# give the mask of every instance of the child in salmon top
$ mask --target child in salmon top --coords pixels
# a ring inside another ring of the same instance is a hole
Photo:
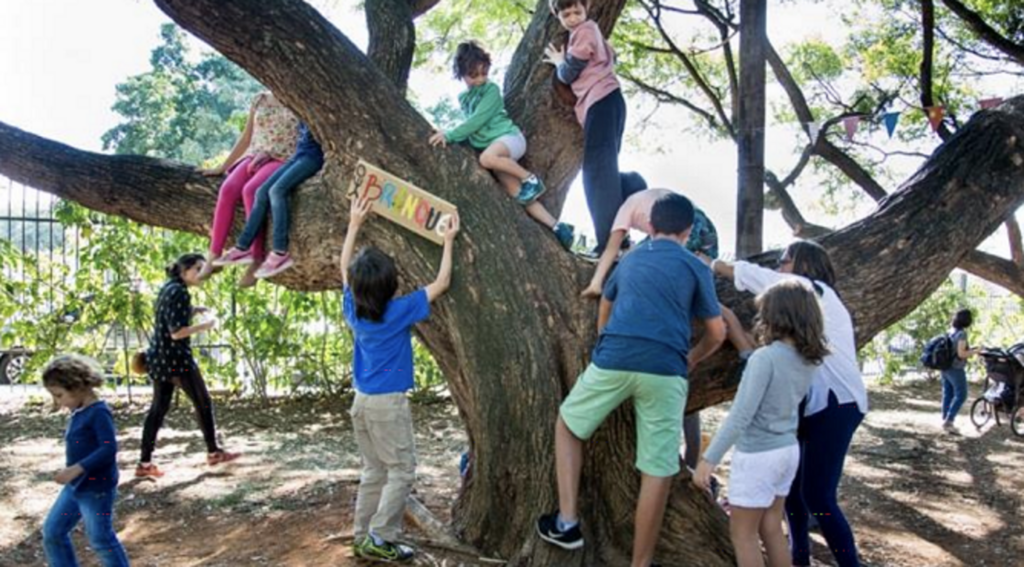
[[[551,11],[571,34],[565,51],[559,51],[552,45],[545,49],[545,62],[555,65],[558,81],[570,85],[578,100],[575,107],[576,116],[584,131],[583,185],[598,244],[592,253],[599,256],[606,246],[615,216],[623,201],[618,161],[626,117],[626,109],[619,82],[614,72],[615,53],[596,23],[587,19],[590,0],[550,0]]]

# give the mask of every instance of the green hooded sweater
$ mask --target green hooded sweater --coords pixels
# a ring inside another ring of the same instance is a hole
[[[499,88],[495,83],[488,81],[481,85],[470,89],[459,95],[460,106],[467,119],[461,125],[445,134],[446,140],[450,143],[458,143],[468,140],[471,146],[480,150],[485,149],[496,140],[504,136],[521,132],[507,115]]]

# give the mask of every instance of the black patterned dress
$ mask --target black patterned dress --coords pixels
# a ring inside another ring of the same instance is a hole
[[[190,293],[183,281],[177,278],[172,278],[167,281],[160,290],[155,307],[155,325],[150,347],[147,353],[147,364],[151,380],[162,382],[169,381],[171,377],[178,377],[190,375],[197,369],[192,353],[189,337],[178,340],[171,339],[171,334],[190,325],[192,310]]]

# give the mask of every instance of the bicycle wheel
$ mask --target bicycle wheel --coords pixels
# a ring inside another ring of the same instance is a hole
[[[1024,437],[1024,406],[1018,406],[1011,417],[1010,422],[1011,428],[1014,434],[1020,437]]]
[[[970,413],[970,417],[973,424],[979,429],[980,429],[991,420],[994,411],[992,406],[985,398],[978,398],[972,405]]]

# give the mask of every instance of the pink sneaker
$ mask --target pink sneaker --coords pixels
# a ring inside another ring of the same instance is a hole
[[[236,248],[232,248],[227,253],[212,261],[213,266],[218,267],[240,264],[250,264],[254,261],[254,257],[252,251],[243,251]]]
[[[256,277],[260,279],[264,279],[272,277],[290,268],[294,263],[289,254],[280,254],[276,252],[272,252],[267,259],[256,273]]]

